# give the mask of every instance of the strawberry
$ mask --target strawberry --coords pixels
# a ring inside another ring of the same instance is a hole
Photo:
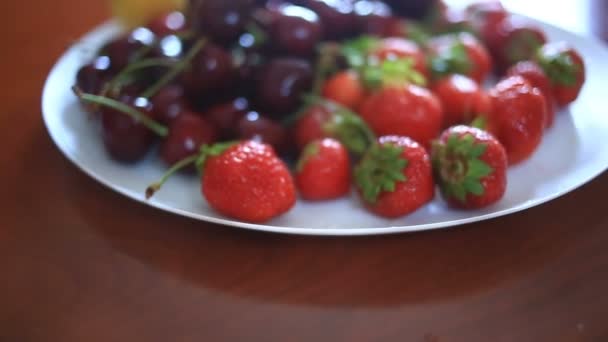
[[[417,43],[413,42],[413,41],[401,38],[386,38],[381,40],[372,50],[370,54],[370,57],[379,61],[405,59],[410,59],[414,61],[413,66],[414,70],[427,77],[428,78],[429,73],[426,62],[426,58],[424,53]]]
[[[264,222],[283,214],[290,210],[295,205],[296,197],[296,189],[291,175],[287,167],[276,155],[272,147],[253,141],[247,141],[234,145],[221,144],[204,148],[198,163],[202,171],[202,192],[210,206],[221,214],[244,221],[253,223]]]
[[[531,85],[538,88],[545,97],[546,101],[547,118],[546,127],[550,127],[553,125],[556,111],[555,104],[553,97],[550,79],[547,76],[544,71],[536,62],[530,61],[522,61],[511,67],[506,74],[508,76],[521,76],[527,80]]]
[[[446,75],[453,74],[460,74],[468,76],[480,84],[487,78],[492,69],[492,61],[489,53],[477,38],[470,33],[462,32],[463,33],[445,35],[432,39],[428,44],[431,52],[430,59],[430,68],[435,78],[441,78]]]
[[[313,99],[311,105],[303,111],[297,120],[294,127],[294,138],[297,146],[301,151],[307,145],[315,140],[330,137],[338,140],[351,152],[357,155],[363,154],[370,144],[375,141],[375,137],[372,131],[358,115],[339,105],[333,102],[319,99]]]
[[[407,137],[391,136],[386,136],[379,139],[366,153],[354,171],[355,184],[366,208],[377,215],[389,218],[396,218],[410,214],[431,201],[434,197],[435,191],[430,157],[424,147]]]
[[[409,61],[410,66],[417,74],[418,78],[422,78],[422,83],[429,75],[425,54],[418,44],[410,40],[402,38],[387,38],[381,39],[364,35],[363,37],[349,41],[343,44],[341,51],[349,66],[357,70],[367,66],[377,66],[386,61]]]
[[[487,127],[489,132],[496,136],[506,149],[510,165],[516,164],[530,157],[541,143],[546,121],[546,101],[540,90],[520,76],[512,76],[500,82],[489,92],[492,102],[492,110],[487,117]]]
[[[348,70],[336,74],[327,80],[326,80],[322,90],[322,96],[344,106],[352,110],[357,110],[365,95],[366,90],[360,80],[359,74],[352,70]]]
[[[584,61],[579,53],[566,43],[562,42],[558,43],[552,43],[544,45],[538,52],[536,56],[537,63],[541,66],[551,82],[553,96],[559,106],[564,107],[575,101],[578,97],[586,79],[586,70]]]
[[[506,69],[520,61],[528,60],[533,58],[537,50],[547,42],[546,34],[539,28],[531,25],[515,17],[509,17],[501,23],[497,36],[494,41],[488,42],[488,46],[495,59],[497,69],[504,72]]]
[[[201,190],[210,207],[223,215],[246,222],[257,223],[266,222],[287,212],[296,204],[296,188],[292,177],[286,165],[277,156],[273,148],[269,145],[249,140],[238,143],[223,143],[202,146],[198,155],[189,157],[177,163],[164,175],[160,181],[150,186],[146,191],[146,198],[152,197],[174,173],[195,163],[201,173]]]
[[[432,156],[435,173],[443,198],[453,207],[463,209],[478,209],[494,204],[503,198],[506,190],[508,161],[505,149],[494,136],[480,129],[466,126],[455,126],[445,131],[433,146]]]
[[[407,84],[399,86],[387,86],[371,94],[362,104],[360,114],[363,119],[378,136],[391,135],[396,135],[409,137],[428,147],[433,139],[439,135],[442,126],[443,116],[440,102],[429,90],[412,84]]]
[[[351,166],[349,154],[347,150],[339,141],[329,138],[320,140],[316,140],[306,146],[298,162],[295,177],[296,183],[301,195],[303,199],[314,201],[335,199],[347,195],[350,190],[351,182]]]
[[[508,11],[503,6],[501,2],[497,0],[492,0],[488,1],[482,1],[476,2],[468,6],[465,11],[469,22],[472,27],[475,34],[480,37],[486,46],[490,46],[492,42],[496,41],[500,31],[503,22],[509,15]]]
[[[475,118],[491,110],[491,102],[487,93],[482,89],[480,85],[471,79],[465,76],[455,74],[444,78],[434,83],[432,90],[442,103],[444,114],[443,127],[449,127],[458,124],[468,124]]]

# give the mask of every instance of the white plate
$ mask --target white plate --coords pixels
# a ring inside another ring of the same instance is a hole
[[[249,224],[228,219],[211,210],[200,194],[197,177],[178,176],[171,180],[153,200],[147,202],[143,196],[146,186],[160,177],[165,168],[154,154],[135,166],[124,166],[109,159],[101,142],[98,124],[89,119],[70,90],[79,67],[89,61],[99,46],[120,32],[120,28],[114,23],[110,22],[94,30],[64,54],[50,73],[43,94],[43,116],[51,136],[61,151],[79,168],[104,185],[133,199],[163,210],[205,221],[249,229],[282,233],[316,235],[368,235],[419,231],[460,225],[502,216],[536,206],[572,191],[599,175],[608,168],[608,145],[605,141],[608,130],[608,115],[605,86],[608,79],[608,49],[599,41],[583,38],[544,23],[535,22],[545,30],[552,41],[563,40],[570,42],[583,54],[588,67],[588,80],[580,98],[568,111],[559,113],[554,127],[547,132],[543,144],[532,159],[509,171],[509,184],[507,194],[501,202],[489,208],[471,212],[450,210],[438,199],[410,216],[394,220],[382,219],[366,212],[354,197],[327,203],[313,204],[299,201],[296,207],[287,214],[264,225]]]

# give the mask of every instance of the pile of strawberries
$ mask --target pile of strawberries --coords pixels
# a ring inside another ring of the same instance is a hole
[[[507,187],[507,168],[527,160],[540,145],[545,131],[552,126],[556,113],[577,99],[585,80],[585,67],[582,57],[566,43],[549,43],[541,30],[509,14],[497,0],[475,3],[461,12],[439,3],[424,22],[404,21],[384,26],[382,31],[345,40],[318,43],[314,85],[305,92],[300,109],[284,122],[297,152],[297,162],[290,168],[267,141],[245,140],[210,144],[201,142],[178,162],[160,182],[147,189],[148,198],[158,191],[172,173],[195,164],[200,173],[202,193],[211,207],[223,215],[247,222],[265,222],[289,211],[295,205],[298,195],[305,201],[327,201],[349,196],[353,185],[365,208],[381,217],[396,218],[411,214],[434,199],[436,186],[450,207],[467,210],[483,208],[502,200]],[[77,94],[88,105],[108,105],[138,120],[150,121],[133,106],[121,106],[75,89]],[[494,72],[500,78],[489,90],[483,86]]]

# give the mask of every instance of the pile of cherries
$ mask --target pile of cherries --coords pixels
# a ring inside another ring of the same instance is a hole
[[[435,1],[313,0],[276,1],[272,0],[192,0],[185,13],[174,12],[155,19],[144,27],[138,27],[102,47],[93,61],[78,71],[75,90],[90,111],[100,118],[103,129],[103,142],[111,157],[119,162],[132,163],[144,158],[158,141],[162,141],[160,152],[162,158],[169,166],[197,152],[201,145],[220,141],[254,139],[270,144],[282,154],[289,155],[294,149],[287,122],[302,105],[302,95],[312,91],[320,75],[315,66],[319,58],[320,47],[326,42],[340,41],[366,34],[380,36],[405,35],[408,19],[426,17],[436,6]],[[135,110],[131,115],[125,115],[125,106]]]

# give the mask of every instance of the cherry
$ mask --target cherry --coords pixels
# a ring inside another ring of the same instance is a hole
[[[141,122],[119,111],[112,108],[105,107],[101,109],[102,134],[105,147],[110,156],[117,161],[128,163],[133,163],[138,161],[144,157],[153,145],[155,136],[153,132]],[[152,117],[150,107],[150,103],[144,98],[129,98],[123,98],[121,102],[125,103],[138,110],[145,115]]]
[[[214,106],[205,113],[206,118],[219,129],[222,137],[226,139],[231,139],[237,136],[237,128],[239,120],[245,116],[249,109],[249,101],[245,97],[240,97],[228,102]]]
[[[310,56],[315,50],[315,48],[322,37],[323,31],[319,17],[316,13],[306,8],[289,4],[285,4],[278,7],[279,14],[276,19],[273,26],[273,35],[274,41],[278,44],[281,49],[291,54],[303,56]]]
[[[120,71],[135,59],[140,58],[144,56],[147,48],[151,49],[156,39],[154,33],[148,29],[143,27],[139,27],[130,32],[129,34],[107,44],[100,50],[100,55],[105,55],[109,57],[114,71]]]
[[[196,155],[199,151],[202,145],[216,143],[218,135],[216,128],[199,114],[191,112],[184,112],[171,124],[168,135],[162,144],[160,153],[163,160],[167,165],[172,165],[186,158]]]
[[[234,66],[231,55],[224,49],[218,46],[208,43],[193,59],[190,65],[190,69],[183,73],[181,77],[186,90],[192,97],[200,96],[211,90],[223,90],[232,84],[235,74]]]
[[[82,67],[78,72],[76,76],[76,84],[79,88],[88,93],[92,93],[96,94],[100,92],[105,82],[109,80],[112,74],[110,70],[111,66],[110,58],[106,56],[98,56],[93,62]]]
[[[257,87],[257,103],[265,110],[279,116],[285,116],[296,110],[300,104],[302,94],[307,91],[312,87],[313,79],[313,70],[311,64],[305,60],[294,58],[276,58],[263,68]]]
[[[183,41],[179,36],[170,34],[172,35],[167,35],[160,39],[154,49],[153,53],[154,57],[161,58],[178,59],[182,57],[186,50],[185,45]]]
[[[178,11],[174,11],[163,15],[156,18],[149,22],[146,27],[157,36],[161,37],[173,34],[182,31],[186,28],[186,18],[183,13]]]
[[[354,9],[357,20],[358,30],[365,34],[381,37],[401,36],[405,33],[402,21],[400,18],[393,16],[390,7],[381,1],[371,0],[360,0],[355,2]]]
[[[163,124],[170,125],[183,113],[188,111],[190,107],[186,99],[184,90],[182,86],[175,84],[170,84],[161,89],[151,100],[153,105],[154,115],[157,120]]]
[[[288,143],[288,134],[286,129],[279,123],[261,115],[257,112],[251,111],[239,120],[237,127],[238,137],[243,140],[254,140],[260,142],[266,143],[272,146],[280,153],[287,152],[289,148]]]
[[[220,43],[231,43],[242,33],[249,18],[249,14],[253,7],[253,0],[195,0],[191,2],[190,9],[194,29]]]
[[[402,0],[385,0],[393,9],[396,13],[406,17],[416,19],[420,19],[424,17],[434,8],[439,0],[410,0],[406,1]]]
[[[332,40],[349,37],[356,33],[357,21],[354,12],[353,4],[352,0],[303,0],[302,2],[304,6],[309,8],[318,14],[325,27],[325,38]]]

